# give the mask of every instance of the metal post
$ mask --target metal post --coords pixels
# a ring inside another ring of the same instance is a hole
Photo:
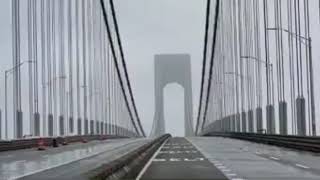
[[[274,134],[275,132],[275,121],[274,106],[272,105],[267,105],[267,113],[266,118],[267,116],[266,120],[267,118],[267,133],[270,134]]]
[[[280,134],[282,135],[286,135],[288,134],[287,121],[287,103],[284,101],[280,101],[279,104],[279,122],[280,120],[279,124]]]
[[[309,38],[309,68],[310,84],[311,103],[311,110],[312,126],[312,135],[315,136],[317,135],[316,128],[315,110],[314,87],[313,71],[313,67],[312,50],[312,40],[313,39]]]
[[[8,124],[7,109],[7,71],[5,71],[5,138],[8,139]]]
[[[254,121],[253,123],[254,119],[254,114],[253,110],[249,110],[248,113],[248,131],[251,133],[255,132],[254,131]]]
[[[305,103],[305,99],[303,97],[299,97],[296,99],[297,115],[297,135],[302,136],[306,136],[306,116]]]
[[[40,115],[37,111],[35,114],[34,112],[34,136],[40,136]]]
[[[49,114],[48,117],[48,136],[53,136],[54,129],[53,125],[54,127],[53,118],[53,114]]]
[[[3,139],[2,136],[2,112],[0,108],[0,140]]]

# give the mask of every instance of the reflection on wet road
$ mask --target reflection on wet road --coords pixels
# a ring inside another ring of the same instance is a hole
[[[81,143],[64,146],[57,148],[50,148],[45,151],[38,151],[33,149],[5,152],[0,152],[0,179],[15,179],[21,177],[39,172],[73,162],[78,160],[96,155],[104,152],[110,150],[123,146],[130,143],[134,143],[142,139],[113,139],[115,140],[95,141],[84,144]]]
[[[287,179],[294,180],[320,180],[320,155],[308,152],[297,151],[289,149],[273,146],[226,138],[210,137],[191,137],[193,138],[188,138],[210,161],[216,165],[218,164],[232,171],[232,173],[227,172],[225,173],[229,178],[240,177],[247,180],[264,180],[268,179],[287,180]]]

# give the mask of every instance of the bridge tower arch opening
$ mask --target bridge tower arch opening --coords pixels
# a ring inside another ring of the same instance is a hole
[[[176,83],[180,85],[184,88],[184,132],[185,136],[194,136],[193,125],[193,111],[192,92],[191,69],[191,59],[189,54],[160,54],[154,56],[155,88],[155,112],[153,124],[150,136],[158,136],[166,133],[165,125],[164,110],[164,88],[169,84]]]
[[[184,116],[185,118],[184,109],[184,89],[180,84],[176,83],[170,83],[165,86],[163,91],[164,95],[164,118],[167,123],[165,123],[165,128],[166,132],[171,134],[172,136],[181,137],[185,135],[184,126]]]

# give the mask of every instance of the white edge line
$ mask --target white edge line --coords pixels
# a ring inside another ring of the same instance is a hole
[[[300,164],[295,164],[296,166],[306,169],[310,169],[310,167]]]
[[[162,148],[166,143],[168,140],[168,139],[165,141],[164,141],[157,151],[156,151],[147,163],[140,172],[136,179],[136,180],[140,180],[140,179],[144,174],[148,168],[151,164],[153,160],[158,155]]]
[[[19,179],[21,178],[29,176],[35,174],[51,169],[59,167],[65,165],[81,160],[94,156],[105,153],[105,152],[109,150],[102,150],[104,151],[99,151],[93,154],[91,154],[75,159],[59,164],[42,169],[41,169],[34,171],[18,176],[14,176],[9,179],[11,180]],[[127,145],[139,142],[139,140],[136,140],[132,142],[127,143],[129,144],[120,145],[110,150],[112,151],[112,150],[120,148]]]
[[[281,159],[271,156],[270,158],[274,160],[280,161],[279,160]]]

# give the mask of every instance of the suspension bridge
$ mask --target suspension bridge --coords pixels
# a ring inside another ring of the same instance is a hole
[[[320,96],[317,72],[320,68],[317,49],[320,44],[318,35],[320,30],[320,2],[315,0],[207,0],[203,12],[205,19],[204,36],[203,41],[196,42],[203,47],[201,80],[192,83],[191,61],[194,61],[189,54],[154,54],[155,110],[152,128],[146,132],[144,128],[144,120],[140,118],[126,61],[129,57],[125,54],[118,21],[116,3],[112,0],[10,0],[11,14],[11,40],[12,60],[2,59],[0,68],[3,78],[0,95],[0,179],[183,179],[238,180],[291,179],[320,179],[320,167],[319,108]],[[184,123],[185,137],[172,137],[167,133],[164,112],[164,87],[172,83],[179,83],[184,89]],[[194,117],[193,109],[194,105],[192,90],[193,85],[199,86],[199,99],[196,99],[198,110]]]

